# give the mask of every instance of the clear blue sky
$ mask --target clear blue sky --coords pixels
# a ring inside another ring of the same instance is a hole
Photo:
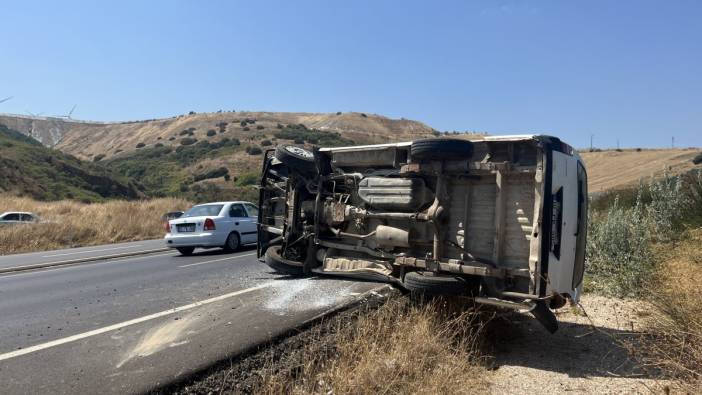
[[[702,1],[457,1],[453,2],[349,1],[128,1],[100,2],[0,0],[0,98],[15,96],[0,106],[0,112],[64,114],[76,103],[74,119],[123,120],[164,117],[191,111],[215,111],[221,109],[320,112],[357,111],[420,120],[439,130],[477,130],[496,134],[545,132],[559,136],[578,147],[588,146],[591,132],[597,146],[611,146],[646,147],[669,146],[674,134],[678,146],[702,146]]]

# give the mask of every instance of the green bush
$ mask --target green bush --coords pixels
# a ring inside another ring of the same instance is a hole
[[[240,125],[241,127],[245,127],[247,126],[247,122],[246,120],[242,120],[241,122],[240,120]]]
[[[341,115],[342,113],[343,112],[340,111],[336,112],[336,115]]]
[[[146,145],[142,142],[141,142],[137,144],[136,147],[137,149],[140,148],[144,147]]]
[[[588,288],[607,294],[619,296],[635,296],[639,294],[655,269],[652,253],[650,247],[651,238],[645,209],[639,199],[633,208],[620,207],[619,202],[617,198],[606,212],[599,215],[590,215],[588,226],[588,237],[586,249],[587,258]]]
[[[215,169],[211,170],[204,173],[194,175],[193,179],[195,182],[200,181],[207,179],[211,179],[223,177],[228,176],[229,172],[227,168],[222,167]]]
[[[250,131],[250,129],[247,125],[247,127],[245,127],[241,130],[246,131]]]
[[[323,131],[315,129],[309,129],[300,123],[299,125],[288,125],[278,132],[274,133],[274,137],[278,139],[292,140],[297,144],[301,144],[308,141],[311,144],[318,144],[324,146],[331,146],[352,145],[354,141],[342,137],[339,133]]]
[[[258,130],[262,130],[266,128],[265,127],[261,125],[257,125],[256,129]]]
[[[192,131],[188,129],[184,130],[183,129],[180,133],[179,131],[179,135],[182,136],[188,135],[191,136],[193,135],[193,131]]]
[[[651,247],[654,241],[666,241],[677,238],[683,231],[686,226],[699,226],[702,222],[702,171],[693,171],[680,176],[668,176],[634,188],[601,196],[591,201],[588,226],[587,261],[588,288],[608,294],[620,296],[637,296],[642,293],[656,267]],[[636,194],[632,204],[632,194]]]
[[[215,130],[211,129],[207,131],[206,134],[209,137],[215,136],[218,133]]]
[[[194,144],[198,141],[197,139],[193,138],[186,137],[186,138],[181,139],[180,143],[182,146],[186,146]]]
[[[257,172],[248,172],[250,173],[245,173],[237,177],[235,184],[241,186],[257,185],[259,181],[259,173]]]
[[[261,146],[271,146],[272,144],[272,142],[271,141],[266,139],[266,140],[261,141]]]
[[[285,126],[279,123],[277,123],[276,127],[279,129],[283,129],[284,127]]]
[[[98,162],[104,158],[106,156],[103,154],[99,154],[94,157],[93,156],[93,161],[96,162]]]
[[[167,140],[172,141],[176,139],[176,137],[174,136],[172,136]]]
[[[246,148],[246,152],[250,155],[258,155],[262,154],[262,152],[261,148],[257,147],[250,146]]]
[[[700,153],[698,153],[692,160],[692,161],[695,165],[700,164],[702,163],[702,152]]]

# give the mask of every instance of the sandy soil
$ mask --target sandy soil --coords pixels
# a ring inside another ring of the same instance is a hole
[[[560,328],[556,334],[550,336],[532,317],[513,314],[506,316],[511,322],[497,323],[499,331],[493,344],[494,350],[490,353],[493,357],[492,394],[539,394],[574,393],[599,394],[622,393],[664,393],[669,383],[637,368],[622,345],[622,340],[634,344],[650,308],[641,301],[611,299],[600,296],[585,295],[580,302],[588,314],[576,313],[576,309],[566,308],[559,314]]]

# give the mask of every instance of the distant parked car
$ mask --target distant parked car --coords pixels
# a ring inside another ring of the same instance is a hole
[[[168,247],[175,248],[183,255],[190,255],[197,248],[222,248],[228,251],[235,251],[242,245],[257,244],[257,227],[258,207],[252,203],[241,201],[233,202],[220,202],[195,205],[180,217],[169,221],[166,228],[165,242]]]
[[[162,220],[165,221],[169,221],[171,220],[180,218],[184,213],[183,211],[175,211],[166,213],[162,216]]]
[[[28,212],[6,212],[0,215],[0,225],[5,224],[3,225],[20,224],[35,223],[40,222],[40,218],[35,214]]]

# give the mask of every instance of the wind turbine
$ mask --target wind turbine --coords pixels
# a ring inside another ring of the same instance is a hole
[[[68,113],[67,115],[63,115],[57,116],[60,118],[64,118],[70,120],[72,119],[71,116],[77,106],[77,104],[74,104],[74,105]]]
[[[44,114],[44,112],[36,113],[37,114],[27,111],[26,112],[27,114],[33,117],[37,118]]]
[[[78,104],[74,104],[74,105],[66,116],[67,119],[72,119],[71,116],[75,109],[77,105]]]
[[[6,102],[7,101],[13,98],[13,96],[11,96],[6,98],[5,98],[1,100],[0,99],[0,103]]]

